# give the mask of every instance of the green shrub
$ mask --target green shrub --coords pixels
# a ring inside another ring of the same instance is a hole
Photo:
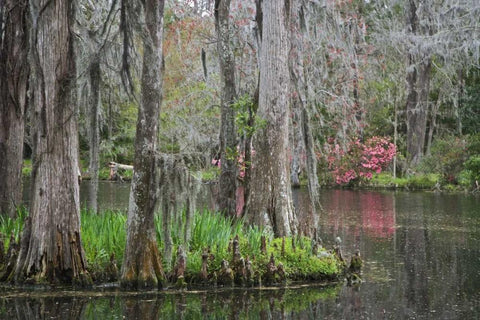
[[[480,133],[477,133],[477,134],[469,136],[468,137],[467,142],[468,140],[467,148],[468,154],[471,155],[480,155]]]
[[[432,189],[436,184],[440,182],[440,175],[438,174],[419,174],[408,177],[407,182],[407,187],[411,189]]]
[[[463,164],[466,159],[466,141],[456,136],[448,136],[436,139],[432,144],[430,155],[426,155],[417,169],[422,173],[426,174],[433,173],[438,173],[442,175],[442,180],[446,183],[456,183],[456,178],[463,168]]]
[[[471,185],[475,183],[475,181],[479,181],[480,183],[480,155],[474,155],[469,158],[464,164],[465,169],[468,173],[469,180],[470,184]]]

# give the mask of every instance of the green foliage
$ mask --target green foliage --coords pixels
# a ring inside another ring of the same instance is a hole
[[[468,73],[465,79],[465,93],[462,98],[460,105],[460,109],[463,132],[469,134],[479,134],[480,126],[478,125],[480,122],[480,68],[472,68]]]
[[[209,272],[219,271],[222,259],[230,261],[233,253],[229,250],[229,243],[238,234],[241,254],[245,257],[249,256],[252,261],[252,267],[258,275],[264,273],[271,253],[275,255],[276,263],[282,263],[288,276],[298,280],[329,278],[338,274],[339,270],[336,260],[333,255],[324,252],[325,257],[317,258],[311,254],[311,244],[308,238],[294,238],[296,245],[296,251],[292,247],[292,238],[286,238],[285,254],[281,253],[281,245],[282,239],[274,239],[272,234],[258,227],[245,226],[243,220],[226,217],[222,214],[205,211],[194,215],[191,239],[188,245],[184,244],[185,217],[172,221],[171,234],[175,251],[179,245],[183,245],[187,250],[187,267],[186,274],[190,279],[194,279],[200,271],[202,262],[201,257],[204,248],[210,248],[214,258],[210,263]],[[99,214],[93,213],[87,210],[81,210],[81,226],[82,242],[89,268],[93,271],[103,271],[109,264],[111,255],[114,254],[118,265],[122,264],[126,241],[126,214],[116,211],[105,211]],[[17,219],[0,216],[0,231],[5,235],[13,234],[18,242],[28,212],[22,208]],[[161,215],[156,215],[155,226],[159,247],[162,247],[163,238]],[[260,252],[261,236],[267,237],[267,256]],[[9,242],[6,238],[5,249],[8,249]],[[171,271],[171,266],[166,266],[166,272]]]
[[[226,217],[219,213],[211,213],[205,212],[202,214],[196,214],[194,218],[194,222],[191,236],[190,247],[192,251],[200,250],[206,247],[215,248],[219,252],[223,252],[227,250],[229,241],[242,230],[242,221],[234,218]]]
[[[282,245],[283,239],[279,238],[273,239],[268,245],[267,251],[274,254],[277,264],[281,263],[285,266],[285,270],[290,277],[296,279],[301,279],[307,276],[314,279],[320,279],[328,277],[339,273],[337,261],[333,255],[326,253],[323,248],[322,250],[326,256],[320,259],[312,254],[311,241],[309,238],[303,237],[299,239],[294,237],[295,245],[295,250],[293,249],[291,237],[285,237],[285,251],[282,255]]]
[[[455,182],[457,176],[463,168],[463,164],[466,159],[466,142],[461,138],[453,136],[445,136],[447,137],[437,139],[432,143],[431,154],[425,157],[422,161],[418,169],[424,173],[437,173],[441,174],[444,180],[449,183]]]
[[[410,189],[416,189],[414,190],[423,189],[430,189],[434,188],[436,184],[440,182],[440,175],[436,174],[419,174],[408,177],[407,182],[407,187]]]
[[[25,177],[29,177],[31,176],[32,168],[32,163],[31,159],[24,159],[22,169],[22,176]]]
[[[17,213],[17,218],[13,219],[9,217],[4,215],[0,215],[0,231],[1,235],[5,238],[3,239],[5,247],[4,250],[7,250],[10,244],[10,238],[12,234],[15,238],[15,242],[18,242],[20,237],[21,232],[23,229],[25,220],[28,215],[28,210],[24,207],[18,207],[16,211]]]
[[[470,185],[473,185],[476,181],[480,182],[480,155],[476,155],[472,156],[466,161],[464,165],[465,167],[465,171],[469,181]]]
[[[467,150],[470,156],[471,155],[480,155],[480,133],[476,133],[478,134],[468,136],[467,141]]]
[[[432,173],[428,174],[419,174],[411,175],[407,177],[398,177],[394,179],[392,175],[388,173],[381,173],[374,175],[368,185],[373,187],[388,188],[403,188],[415,190],[430,190],[434,188],[437,184],[441,182],[441,175]]]
[[[213,181],[217,180],[220,174],[220,168],[217,166],[211,166],[206,168],[203,170],[199,171],[194,175],[198,178],[205,182],[209,181]]]
[[[235,122],[236,127],[239,135],[248,137],[252,137],[255,132],[256,131],[266,126],[266,120],[256,117],[256,107],[252,99],[249,95],[244,95],[240,97],[233,103],[232,108],[236,111]]]
[[[107,211],[97,214],[86,210],[82,210],[81,215],[81,229],[82,239],[87,261],[90,268],[104,268],[109,262],[110,255],[113,253],[120,264],[123,260],[123,256],[126,242],[126,232],[125,228],[126,218],[126,214],[116,211]]]

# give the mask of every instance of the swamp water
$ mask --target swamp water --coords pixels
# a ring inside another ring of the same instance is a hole
[[[480,197],[461,194],[454,195],[429,193],[356,191],[344,190],[322,190],[320,195],[323,211],[322,216],[313,216],[308,213],[307,198],[305,191],[294,191],[294,197],[299,213],[300,228],[307,229],[317,226],[326,245],[332,244],[337,236],[341,238],[344,256],[348,259],[357,248],[364,258],[363,283],[357,286],[338,285],[334,286],[294,286],[287,288],[243,289],[239,288],[189,292],[165,292],[137,293],[109,290],[90,292],[26,292],[16,291],[0,292],[0,319],[260,319],[480,319]],[[128,199],[128,184],[101,183],[99,204],[101,208],[126,208]]]

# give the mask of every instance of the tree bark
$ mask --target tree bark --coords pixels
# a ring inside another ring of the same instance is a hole
[[[24,126],[24,119],[27,97],[27,86],[29,71],[27,60],[28,44],[27,16],[28,12],[28,0],[17,1],[7,0],[2,4],[0,15],[5,18],[0,25],[2,36],[0,36],[0,174],[0,214],[4,214],[12,218],[16,217],[16,207],[22,202],[22,177]]]
[[[121,286],[129,288],[145,289],[159,287],[163,284],[165,277],[163,271],[157,244],[154,220],[158,197],[158,177],[156,153],[158,140],[158,125],[162,94],[162,51],[164,0],[146,0],[143,5],[145,22],[142,27],[143,51],[143,63],[141,83],[141,102],[139,106],[136,133],[134,170],[131,187],[127,224],[127,239],[124,260],[122,265]]]
[[[291,11],[290,18],[292,22],[291,41],[291,49],[295,52],[292,66],[291,75],[294,87],[296,91],[295,100],[299,105],[300,110],[297,116],[299,120],[300,133],[305,154],[305,159],[306,171],[308,182],[308,189],[313,212],[316,212],[320,207],[318,192],[319,188],[317,170],[317,161],[313,136],[311,126],[309,107],[308,88],[308,82],[307,75],[305,71],[304,46],[304,37],[306,29],[304,14],[304,1],[293,1],[291,7]]]
[[[33,135],[33,165],[30,215],[21,237],[21,245],[14,274],[15,282],[41,282],[75,284],[86,284],[90,281],[86,268],[86,262],[80,236],[80,209],[78,175],[78,143],[75,98],[75,61],[72,31],[74,20],[75,1],[65,1],[31,0],[30,7],[32,29],[30,41],[32,74],[30,85],[33,95],[32,131]]]
[[[88,202],[89,209],[94,212],[98,212],[98,192],[99,174],[100,132],[99,128],[100,124],[99,120],[100,112],[100,105],[101,101],[100,94],[100,87],[101,75],[100,62],[98,57],[95,57],[93,61],[91,62],[89,70],[91,91],[90,89],[90,95],[89,134],[89,165],[90,183]]]
[[[432,154],[431,153],[431,148],[433,140],[433,136],[434,132],[436,129],[437,125],[436,120],[437,120],[437,116],[442,100],[442,93],[440,92],[437,98],[436,102],[432,107],[430,114],[430,118],[428,134],[427,140],[426,153],[428,155]]]
[[[259,104],[257,116],[261,123],[254,138],[255,155],[252,160],[252,177],[248,200],[247,217],[251,222],[265,226],[270,226],[278,237],[296,233],[290,184],[288,153],[288,142],[289,134],[288,119],[290,110],[289,105],[289,95],[290,79],[288,65],[288,56],[290,44],[287,28],[289,21],[289,9],[290,1],[262,1],[263,25],[259,67],[260,71]]]
[[[223,85],[221,103],[221,122],[220,137],[221,159],[221,174],[219,180],[219,200],[218,202],[219,210],[228,215],[236,215],[236,178],[237,174],[236,165],[236,144],[235,121],[235,113],[232,105],[236,97],[235,84],[235,72],[234,55],[231,46],[231,38],[232,32],[229,21],[230,11],[230,0],[215,0],[215,26],[217,34],[217,47],[219,56],[221,80]]]
[[[406,106],[407,118],[407,158],[411,167],[419,164],[424,154],[426,132],[429,89],[431,66],[431,62],[429,56],[424,53],[420,52],[418,53],[409,53],[407,65],[407,102]],[[407,16],[409,30],[411,35],[416,36],[420,32],[419,19],[417,11],[417,7],[414,0],[409,0]]]

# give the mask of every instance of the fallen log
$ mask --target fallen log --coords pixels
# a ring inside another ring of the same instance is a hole
[[[132,165],[128,165],[117,163],[112,161],[108,163],[108,167],[110,168],[109,180],[115,180],[124,181],[123,177],[118,173],[118,172],[119,169],[124,170],[133,170],[133,166]]]

